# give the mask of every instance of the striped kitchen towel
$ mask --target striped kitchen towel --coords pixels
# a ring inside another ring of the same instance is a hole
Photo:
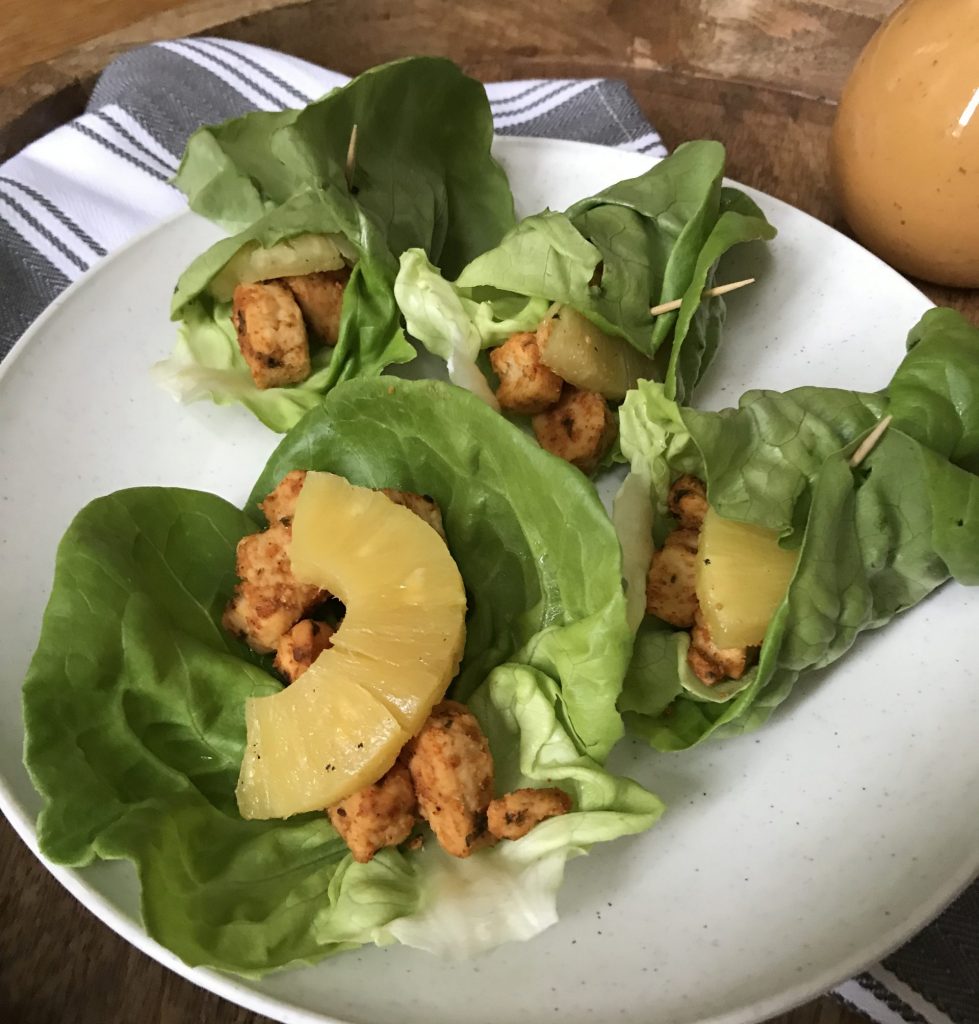
[[[107,254],[185,206],[184,198],[170,183],[188,135],[201,124],[220,121],[256,109],[271,110],[304,104],[347,79],[340,75],[269,50],[214,38],[196,38],[163,42],[128,53],[114,61],[100,78],[85,115],[38,141],[0,167],[0,277],[4,282],[0,319],[0,359],[54,297]],[[837,995],[884,1024],[979,1024],[979,882],[938,919],[896,953],[837,989]],[[667,151],[621,81],[552,79],[492,83],[487,88],[498,133],[580,140],[661,156]]]

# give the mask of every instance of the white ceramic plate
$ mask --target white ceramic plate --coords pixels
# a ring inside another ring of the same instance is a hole
[[[186,967],[144,935],[138,922],[136,877],[127,863],[101,864],[78,872],[50,867],[58,879],[103,921],[154,958],[208,989],[284,1022],[353,1021],[363,1024],[631,1021],[682,1024],[757,1021],[814,996],[895,946],[948,902],[979,868],[975,823],[979,818],[979,685],[964,649],[979,617],[979,592],[949,586],[855,649],[831,671],[810,676],[762,733],[673,755],[659,755],[626,740],[612,762],[658,792],[671,808],[660,824],[641,837],[609,843],[570,865],[561,900],[562,922],[527,945],[509,945],[477,960],[448,964],[411,949],[365,949],[253,983]],[[95,496],[130,485],[165,484],[210,489],[240,504],[278,438],[238,408],[179,407],[153,385],[146,370],[173,344],[167,305],[177,272],[218,235],[214,228],[188,213],[159,227],[107,261],[60,298],[3,364],[0,389],[0,805],[30,847],[39,803],[21,764],[20,685],[38,634],[58,540],[78,508]],[[905,333],[930,304],[886,265],[826,226],[774,199],[755,195],[781,233],[768,252],[746,251],[728,261],[725,279],[757,274],[759,285],[732,296],[726,342],[698,398],[707,407],[732,404],[746,387],[786,388],[807,383],[873,389],[885,384],[902,356]],[[524,214],[546,205],[557,208],[650,166],[642,156],[568,143],[502,139],[498,147]]]

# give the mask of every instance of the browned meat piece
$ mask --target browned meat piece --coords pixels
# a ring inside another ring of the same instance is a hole
[[[314,585],[299,583],[292,574],[288,551],[291,536],[289,527],[277,523],[265,531],[241,538],[237,548],[237,571],[241,580],[224,614],[223,623],[228,630],[242,636],[254,650],[264,653],[275,649],[280,638],[316,604],[325,599],[326,594]]]
[[[699,478],[686,474],[679,477],[671,486],[668,497],[668,509],[679,522],[681,528],[700,531],[707,512],[708,506],[705,486]]]
[[[715,646],[706,623],[698,609],[696,614],[694,627],[691,632],[691,641],[686,660],[694,673],[706,686],[712,686],[725,679],[740,679],[757,656],[757,648],[734,648],[722,649]]]
[[[502,408],[523,414],[531,415],[543,412],[559,401],[563,380],[542,362],[535,334],[526,332],[512,335],[505,343],[491,350],[489,356],[492,367],[499,379],[496,396]]]
[[[558,404],[551,409],[534,416],[532,423],[539,444],[548,451],[570,462],[587,474],[592,473],[615,439],[616,424],[604,397],[596,392],[583,391],[566,384]]]
[[[338,342],[344,290],[350,277],[349,268],[335,271],[322,271],[299,276],[286,277],[281,280],[291,291],[308,324],[323,343],[332,347]]]
[[[275,489],[269,493],[263,502],[259,506],[266,518],[269,525],[280,524],[290,527],[295,509],[307,472],[303,470],[292,470],[285,475]]]
[[[327,812],[332,824],[342,837],[357,862],[368,863],[381,848],[397,845],[409,837],[416,823],[417,803],[409,772],[402,764],[397,763],[377,783],[367,786],[329,808]]]
[[[408,766],[418,799],[420,813],[429,823],[439,843],[450,855],[462,858],[495,841],[487,828],[487,810],[493,791],[494,769],[488,743],[476,719],[463,704],[453,701],[445,701],[436,706],[421,731],[406,748]]]
[[[427,523],[445,540],[446,536],[444,529],[441,511],[434,499],[428,496],[406,491],[402,491],[390,488],[381,488],[380,492],[393,502],[407,508]]]
[[[535,789],[531,788],[521,788],[492,801],[487,810],[488,827],[491,833],[499,839],[516,840],[527,834],[535,826],[546,819],[564,814],[571,810],[572,802],[570,797],[560,789],[554,788]]]
[[[239,346],[256,386],[263,389],[299,383],[308,377],[311,369],[307,334],[301,311],[290,289],[280,282],[270,281],[265,283],[239,284],[233,293],[232,318],[237,333]]]
[[[303,619],[282,636],[277,645],[274,667],[289,682],[293,682],[309,668],[322,652],[332,646],[331,640],[334,630],[330,625],[310,619]]]
[[[690,529],[674,530],[667,538],[664,547],[654,552],[647,577],[647,612],[677,627],[687,628],[693,625],[695,614],[699,607],[696,588],[698,532]]]

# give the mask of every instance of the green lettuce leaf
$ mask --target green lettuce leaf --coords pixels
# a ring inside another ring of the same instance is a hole
[[[753,201],[735,189],[722,187],[725,151],[717,142],[687,142],[643,175],[620,183],[559,213],[547,211],[520,222],[497,246],[474,259],[452,283],[459,302],[443,304],[438,316],[428,315],[411,294],[445,287],[432,281],[440,273],[410,252],[403,254],[397,290],[409,333],[436,354],[443,354],[447,339],[479,334],[482,348],[498,344],[515,330],[533,330],[551,301],[570,305],[607,332],[625,338],[642,353],[654,357],[665,345],[670,358],[664,359],[667,393],[681,402],[688,401],[716,351],[724,319],[725,304],[721,297],[702,298],[724,253],[737,243],[771,239],[775,233]],[[682,298],[680,310],[653,318],[649,313],[651,305]]]
[[[777,530],[786,546],[800,549],[799,561],[787,594],[769,626],[757,665],[741,678],[708,689],[692,674],[685,659],[689,636],[651,618],[641,624],[620,704],[629,725],[661,750],[682,749],[711,735],[730,735],[761,726],[806,670],[826,666],[845,654],[861,631],[880,627],[950,578],[969,586],[979,582],[979,334],[953,310],[929,310],[908,337],[909,351],[887,388],[875,394],[824,388],[747,392],[738,408],[711,414],[682,408],[668,398],[662,385],[646,382],[628,396],[621,412],[622,445],[657,517],[663,515],[669,482],[681,473],[694,473],[706,482],[710,504],[723,516]],[[859,466],[851,469],[848,459],[878,421],[887,414],[894,417],[888,430]],[[640,592],[649,556],[629,539],[638,557],[624,567],[629,592]]]
[[[416,356],[415,348],[405,339],[392,289],[398,265],[374,224],[345,192],[332,189],[300,192],[266,214],[245,231],[216,243],[189,266],[178,281],[172,304],[172,316],[181,322],[180,337],[172,355],[152,369],[156,380],[179,400],[187,402],[208,399],[219,404],[242,403],[273,431],[285,432],[322,399],[322,395],[343,380],[379,375],[388,365],[406,363]],[[311,353],[312,375],[298,385],[257,390],[241,353],[230,315],[230,303],[217,301],[207,287],[242,247],[253,241],[267,247],[305,233],[344,235],[358,255],[345,291],[337,346],[312,346]]]
[[[59,546],[53,591],[24,689],[25,763],[45,803],[37,824],[40,850],[57,863],[83,866],[97,858],[130,860],[139,874],[146,931],[186,961],[251,975],[324,957],[365,942],[402,942],[448,955],[470,954],[506,940],[528,938],[552,923],[564,862],[595,843],[647,829],[663,810],[658,800],[635,783],[607,774],[599,762],[622,731],[615,705],[630,651],[617,540],[592,488],[575,470],[545,453],[474,398],[450,385],[389,379],[351,381],[336,389],[280,444],[244,513],[214,495],[169,488],[137,488],[98,499],[78,514]],[[451,695],[468,700],[487,732],[495,756],[500,791],[520,785],[559,785],[573,798],[573,811],[513,842],[457,863],[441,853],[431,839],[420,856],[387,849],[366,866],[354,863],[324,814],[301,815],[283,822],[243,821],[233,795],[245,742],[244,701],[279,689],[267,658],[257,656],[219,626],[233,584],[236,543],[258,525],[254,502],[290,467],[339,471],[358,484],[408,488],[432,494],[442,506],[450,547],[466,582],[470,608],[465,659]]]
[[[378,228],[390,251],[396,255],[411,247],[420,247],[448,273],[455,275],[469,260],[497,243],[514,220],[512,198],[504,171],[489,154],[493,136],[492,115],[482,86],[444,58],[414,57],[375,67],[303,109],[272,113],[259,112],[199,130],[189,140],[174,184],[186,194],[193,210],[234,232],[241,231],[273,207],[286,202],[294,193],[308,188],[347,191],[346,168],[351,132],[357,126],[355,167],[351,183],[357,203]]]

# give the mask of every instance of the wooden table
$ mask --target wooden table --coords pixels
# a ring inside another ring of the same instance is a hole
[[[6,30],[0,47],[0,158],[81,111],[96,74],[116,53],[147,40],[206,32],[271,46],[349,73],[407,53],[444,53],[484,80],[518,77],[610,76],[624,78],[670,147],[688,138],[716,137],[728,146],[730,176],[780,197],[841,228],[829,185],[826,153],[835,100],[860,49],[897,0],[740,0],[722,5],[706,0],[474,0],[420,0],[410,6],[391,0],[89,0],[68,6],[57,0],[34,0],[25,17],[22,1],[0,0]],[[5,822],[0,822],[0,1019],[15,1024],[105,1024],[203,1022],[210,1024],[258,1024],[265,1020],[192,986],[124,943],[72,899],[29,854]],[[856,1024],[864,1019],[827,997],[777,1018],[778,1024]],[[936,302],[955,305],[979,324],[979,293],[924,286]]]

